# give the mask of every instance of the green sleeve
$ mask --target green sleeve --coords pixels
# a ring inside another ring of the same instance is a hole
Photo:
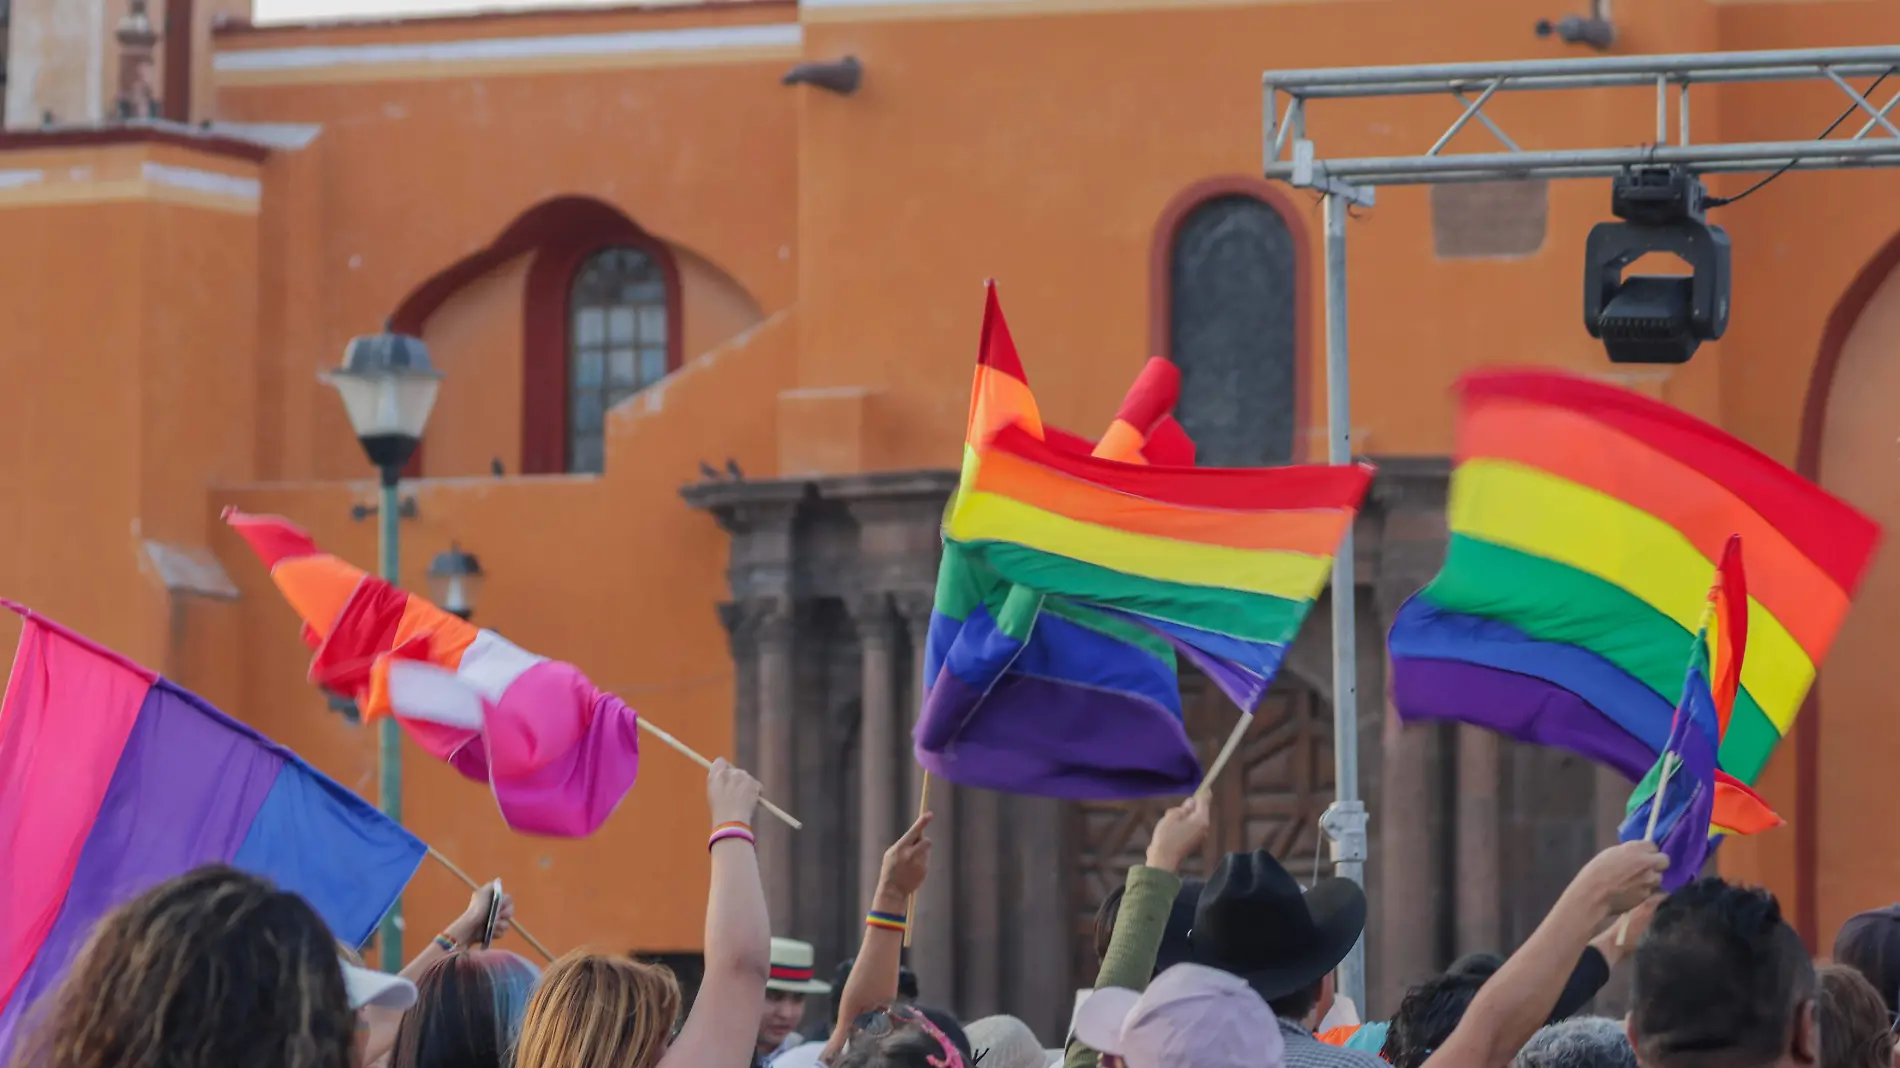
[[[1138,864],[1129,870],[1123,897],[1108,947],[1100,968],[1095,988],[1119,987],[1140,991],[1145,990],[1152,976],[1170,913],[1181,886],[1179,875]],[[1099,1056],[1072,1038],[1066,1050],[1064,1068],[1097,1068]]]

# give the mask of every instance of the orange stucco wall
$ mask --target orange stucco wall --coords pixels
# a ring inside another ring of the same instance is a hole
[[[742,3],[215,33],[199,98],[219,121],[305,125],[307,140],[251,158],[166,144],[0,150],[0,166],[54,176],[28,192],[0,181],[1,311],[9,325],[0,421],[15,461],[0,465],[0,588],[197,687],[361,791],[373,792],[372,736],[333,717],[307,683],[295,626],[255,563],[214,519],[223,504],[286,514],[359,563],[373,562],[373,530],[348,512],[371,495],[362,459],[337,402],[315,377],[429,280],[485,249],[528,211],[556,197],[588,197],[615,208],[674,251],[681,283],[682,371],[612,414],[606,475],[520,477],[525,293],[533,250],[496,261],[437,305],[421,329],[447,375],[403,544],[409,583],[452,540],[479,555],[490,576],[478,619],[531,648],[572,660],[707,753],[730,749],[731,669],[713,607],[723,596],[724,539],[676,496],[703,460],[734,458],[752,475],[952,465],[960,436],[983,277],[995,277],[1047,416],[1079,430],[1103,425],[1150,346],[1156,224],[1183,189],[1258,169],[1263,69],[1564,55],[1516,0],[1322,0],[1310,3],[1173,4],[1138,0],[981,0],[874,8]],[[1512,260],[1439,260],[1426,190],[1388,189],[1350,225],[1354,443],[1371,454],[1444,453],[1453,427],[1446,389],[1464,368],[1512,360],[1611,371],[1578,320],[1583,239],[1609,207],[1603,182],[1553,183],[1544,246]],[[1720,214],[1736,245],[1730,335],[1680,370],[1632,381],[1793,463],[1823,324],[1855,274],[1900,227],[1892,172],[1791,176]],[[502,876],[545,942],[671,949],[697,945],[702,901],[700,772],[669,752],[649,752],[639,789],[601,835],[579,843],[509,836],[481,790],[412,752],[405,808],[417,831],[473,873]],[[1895,852],[1900,836],[1849,819],[1884,768],[1880,677],[1855,668],[1824,684],[1826,780],[1822,794],[1823,921],[1891,891],[1894,872],[1854,856]],[[1781,4],[1661,0],[1617,6],[1622,52],[1681,52],[1882,42],[1900,38],[1900,7],[1820,0]],[[1647,90],[1500,96],[1489,112],[1526,147],[1638,145],[1655,135]],[[1818,133],[1845,103],[1831,86],[1698,89],[1696,139],[1792,139]],[[1311,133],[1332,156],[1421,153],[1456,114],[1452,101],[1424,99],[1314,106]],[[137,552],[142,538],[212,548],[241,591],[231,604],[170,597]],[[779,43],[552,59],[515,47],[558,38],[739,29]],[[1844,488],[1881,486],[1894,430],[1865,413],[1845,417],[1822,474]],[[1290,191],[1309,254],[1303,444],[1316,448],[1323,401],[1317,207]],[[148,161],[256,183],[245,204],[111,183]],[[1792,833],[1726,846],[1728,869],[1794,893]],[[849,55],[865,63],[864,88],[851,98],[777,84],[791,62]],[[409,902],[414,939],[457,909],[464,892],[427,867]],[[1891,330],[1868,327],[1852,382],[1884,390]],[[1841,654],[1864,658],[1893,596],[1881,579]],[[1766,775],[1766,793],[1796,821],[1791,745]],[[423,60],[351,65],[352,48],[401,45]],[[1456,145],[1479,149],[1488,136],[1474,125]]]

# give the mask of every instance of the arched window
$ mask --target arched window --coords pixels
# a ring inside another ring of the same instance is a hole
[[[1191,191],[1163,218],[1157,260],[1165,256],[1165,284],[1156,303],[1165,310],[1165,324],[1157,324],[1157,338],[1183,374],[1177,416],[1195,442],[1200,466],[1234,467],[1288,464],[1297,457],[1300,326],[1298,283],[1300,260],[1297,236],[1277,208],[1237,186],[1239,181],[1218,183],[1222,189]]]
[[[567,428],[567,470],[580,473],[598,473],[604,470],[604,416],[609,408],[667,375],[669,360],[668,281],[664,270],[646,250],[631,246],[614,246],[595,252],[583,262],[574,277],[570,296]]]

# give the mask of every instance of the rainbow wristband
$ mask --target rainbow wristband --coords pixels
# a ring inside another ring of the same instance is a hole
[[[445,933],[439,933],[432,941],[446,953],[454,953],[458,947],[458,943]]]
[[[906,931],[908,924],[907,918],[903,915],[872,910],[867,913],[865,920],[866,925],[871,928],[901,932]]]
[[[738,821],[732,821],[716,826],[709,837],[708,846],[709,851],[720,842],[729,839],[739,839],[756,846],[756,838],[750,827],[745,823]]]

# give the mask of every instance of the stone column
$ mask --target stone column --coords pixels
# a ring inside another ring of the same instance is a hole
[[[1000,795],[989,790],[971,788],[960,792],[958,820],[962,837],[957,865],[958,893],[962,909],[958,929],[964,933],[958,970],[960,982],[958,1008],[965,1018],[978,1018],[1005,1011],[1002,988],[1004,871]]]
[[[899,795],[899,783],[910,760],[906,751],[900,751],[898,741],[901,729],[897,703],[896,621],[887,593],[861,594],[850,606],[860,645],[862,663],[861,710],[859,737],[859,825],[857,829],[861,909],[869,909],[884,853],[902,830],[905,807]]]
[[[1495,733],[1474,726],[1457,726],[1456,805],[1456,943],[1459,954],[1478,952],[1505,953],[1509,947],[1503,945],[1502,916],[1503,889],[1500,847],[1500,740]]]
[[[758,670],[755,620],[744,604],[726,601],[717,607],[722,626],[727,630],[734,669],[734,697],[733,722],[735,763],[756,775],[759,767]]]
[[[759,764],[757,771],[766,795],[780,800],[794,796],[796,759],[793,654],[795,631],[795,609],[789,598],[767,598],[748,606],[754,613],[758,649]],[[775,924],[790,924],[794,918],[793,831],[769,816],[757,821],[759,859],[770,915]]]
[[[1439,730],[1429,726],[1404,726],[1390,701],[1388,684],[1376,813],[1379,896],[1371,905],[1379,931],[1380,959],[1368,970],[1378,981],[1361,1010],[1376,1020],[1394,1012],[1405,989],[1441,969],[1439,937],[1446,921],[1457,915],[1455,905],[1440,888],[1448,885],[1442,835],[1452,832],[1440,815],[1446,753]],[[1446,538],[1445,507],[1449,462],[1439,458],[1407,458],[1381,462],[1367,510],[1376,517],[1379,532],[1374,599],[1381,630],[1388,630],[1402,603],[1431,579],[1444,560]]]
[[[912,967],[918,977],[920,993],[926,1003],[956,1008],[957,990],[956,934],[958,929],[955,882],[959,867],[955,793],[949,783],[935,777],[930,781],[929,808],[935,815],[929,835],[933,843],[930,878],[918,895],[912,922]],[[932,596],[916,590],[897,597],[913,651],[912,680],[913,705],[908,720],[913,729],[928,682],[924,674]],[[923,769],[912,760],[906,761],[909,781],[904,811],[913,819],[924,782]]]

